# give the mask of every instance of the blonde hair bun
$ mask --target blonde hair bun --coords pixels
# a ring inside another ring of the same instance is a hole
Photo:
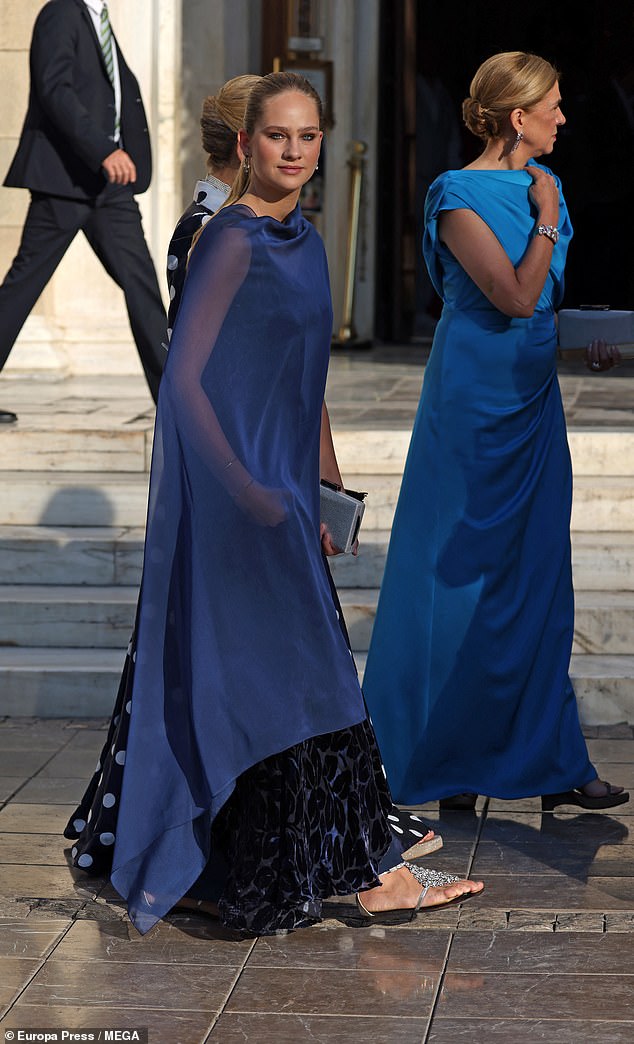
[[[465,125],[476,136],[486,140],[500,136],[510,112],[517,108],[528,110],[541,101],[559,79],[560,73],[551,63],[536,55],[525,52],[500,52],[490,57],[480,66],[471,82],[469,97],[464,100],[462,109]]]
[[[244,115],[249,95],[254,86],[259,83],[261,77],[253,75],[242,75],[227,81],[217,94],[206,97],[203,102],[200,124],[201,128],[202,147],[208,154],[208,164],[215,167],[224,167],[230,165],[235,156],[237,132],[244,124]]]

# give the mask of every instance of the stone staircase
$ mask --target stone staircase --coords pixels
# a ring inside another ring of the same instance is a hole
[[[15,403],[20,424],[0,431],[0,715],[97,716],[110,714],[133,621],[141,569],[154,412],[141,377],[44,378],[40,376],[5,384],[3,401]]]
[[[0,714],[56,717],[109,715],[133,621],[140,576],[153,420],[140,384],[125,382],[117,393],[91,401],[75,393],[58,399],[58,410],[19,408],[20,425],[0,431],[1,464],[0,495]],[[573,521],[573,551],[577,604],[576,636],[572,668],[584,722],[592,725],[634,720],[634,436],[628,430],[571,430],[570,439],[576,476]],[[335,439],[343,475],[350,486],[369,490],[360,558],[340,557],[332,565],[360,666],[368,646],[409,432],[400,428],[376,431],[362,426],[336,428]]]

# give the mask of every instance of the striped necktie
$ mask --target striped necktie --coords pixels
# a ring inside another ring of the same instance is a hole
[[[114,62],[113,47],[113,36],[108,13],[107,4],[104,2],[101,13],[100,20],[100,44],[103,55],[107,73],[114,91],[115,89]],[[115,112],[114,140],[118,141],[120,137],[120,121],[118,113]]]

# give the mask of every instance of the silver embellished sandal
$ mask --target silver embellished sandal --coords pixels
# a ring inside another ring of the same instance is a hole
[[[365,907],[358,892],[355,898],[357,908],[366,921],[371,919],[375,925],[396,925],[410,922],[416,919],[419,912],[434,910],[461,903],[481,893],[482,888],[475,892],[465,893],[452,899],[424,907],[422,905],[428,892],[431,887],[441,887],[462,880],[459,876],[418,866],[408,862],[404,862],[390,869],[389,873],[405,866],[422,887],[415,906],[410,908],[380,911],[373,913]]]

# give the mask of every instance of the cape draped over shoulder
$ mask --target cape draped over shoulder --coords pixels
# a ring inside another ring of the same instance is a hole
[[[572,230],[560,185],[559,241],[533,317],[512,318],[495,309],[437,235],[441,212],[464,208],[474,211],[492,230],[515,267],[520,263],[535,233],[536,211],[528,193],[533,180],[527,171],[460,170],[444,173],[431,185],[426,203],[423,251],[432,280],[444,303],[426,372],[395,517],[364,681],[364,690],[395,799],[408,805],[469,791],[505,799],[569,790],[595,777],[579,725],[576,703],[568,672],[573,633],[573,603],[569,527],[572,493],[571,466],[556,367],[555,309],[562,298],[565,257]]]
[[[258,217],[240,203],[220,211],[207,225],[192,253],[160,392],[155,431],[130,730],[112,871],[114,888],[126,899],[133,923],[144,932],[185,894],[208,861],[211,822],[233,790],[236,778],[251,766],[306,739],[357,724],[367,717],[353,662],[340,628],[322,561],[319,532],[319,437],[332,322],[327,266],[322,241],[297,207],[284,222]],[[235,502],[230,481],[233,456],[256,482],[276,492],[285,509],[285,520],[274,528],[260,525]]]

